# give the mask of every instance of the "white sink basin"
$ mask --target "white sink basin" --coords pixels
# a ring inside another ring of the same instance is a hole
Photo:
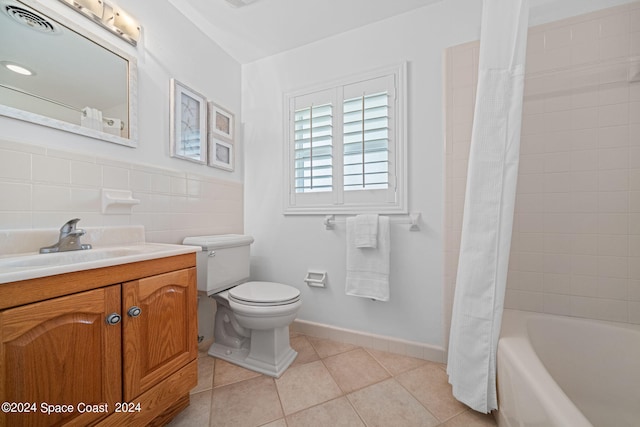
[[[198,249],[189,246],[165,244],[146,243],[134,245],[98,248],[83,250],[43,254],[36,253],[18,254],[4,257],[0,257],[0,284],[4,283],[89,269],[105,267],[194,252]]]
[[[37,267],[78,263],[100,260],[137,254],[144,252],[144,246],[139,247],[125,247],[83,250],[22,256],[0,259],[0,269],[5,268]]]

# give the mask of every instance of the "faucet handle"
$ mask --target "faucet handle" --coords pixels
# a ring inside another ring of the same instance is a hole
[[[76,229],[76,225],[80,220],[80,218],[74,218],[65,223],[60,229],[61,234],[62,233],[67,234],[74,232]]]

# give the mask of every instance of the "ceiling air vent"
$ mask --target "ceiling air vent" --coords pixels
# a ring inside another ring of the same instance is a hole
[[[242,7],[250,4],[258,0],[226,0],[231,6],[236,7]]]
[[[8,16],[19,23],[42,33],[55,33],[58,31],[55,25],[44,17],[39,15],[36,13],[27,9],[12,5],[4,5],[4,11]]]

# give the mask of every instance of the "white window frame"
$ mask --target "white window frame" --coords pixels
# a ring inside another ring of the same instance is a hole
[[[356,214],[361,213],[404,214],[408,213],[407,187],[407,118],[407,64],[403,63],[379,69],[336,81],[284,94],[284,134],[285,138],[284,151],[284,204],[283,211],[285,215],[324,214]],[[344,87],[382,78],[393,78],[395,98],[390,100],[391,114],[389,145],[390,156],[389,171],[389,190],[366,190],[344,191],[343,182],[343,146],[342,142],[343,98]],[[296,100],[319,97],[327,99],[326,92],[334,103],[333,114],[334,123],[333,164],[333,191],[295,193],[294,153],[294,116],[296,109]],[[373,201],[373,192],[385,192],[384,200]]]

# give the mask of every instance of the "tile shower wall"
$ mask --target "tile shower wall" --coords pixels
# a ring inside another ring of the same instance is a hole
[[[58,228],[70,218],[78,217],[82,220],[78,226],[144,225],[148,242],[181,243],[184,236],[206,234],[241,233],[243,229],[243,184],[188,173],[131,163],[126,161],[81,155],[47,148],[0,140],[0,229],[25,228]],[[131,214],[101,214],[101,192],[102,188],[131,190],[134,198],[139,199],[141,203],[133,207]]]
[[[532,28],[528,38],[524,106],[516,208],[505,305],[509,308],[640,324],[640,1]],[[475,42],[450,48],[446,54],[446,97],[445,280],[445,323],[449,321],[457,266],[475,94],[479,44]]]

